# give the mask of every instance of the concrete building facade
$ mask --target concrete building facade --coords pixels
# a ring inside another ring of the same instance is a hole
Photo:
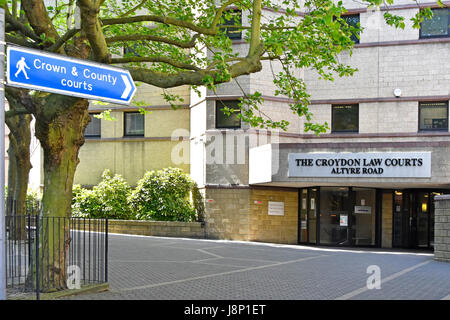
[[[158,170],[169,167],[181,168],[186,173],[190,172],[189,158],[190,154],[189,136],[190,129],[189,86],[166,90],[171,94],[177,95],[184,100],[183,105],[178,105],[175,109],[162,98],[162,90],[149,85],[142,84],[138,88],[135,100],[143,102],[143,106],[123,106],[111,104],[103,104],[90,103],[89,110],[91,121],[85,131],[85,144],[80,148],[79,157],[80,161],[75,174],[74,184],[79,184],[85,187],[91,187],[98,184],[105,169],[109,169],[112,174],[120,174],[132,186],[136,186],[139,179],[141,179],[147,171]],[[29,187],[33,190],[42,191],[44,174],[43,173],[43,153],[38,142],[32,133],[33,138],[31,147],[33,167],[30,172]],[[106,111],[108,115],[101,119],[94,117]],[[144,109],[145,113],[141,113],[140,109]],[[31,127],[34,131],[34,122]]]
[[[189,113],[189,87],[184,87],[168,90],[172,94],[176,94],[185,100],[175,111],[162,97],[162,90],[149,85],[141,84],[134,100],[144,102],[145,106],[141,107],[146,110],[147,114],[141,114],[138,106],[91,105],[89,109],[91,116],[91,122],[85,133],[85,143],[80,150],[79,156],[80,160],[75,177],[75,183],[87,186],[97,185],[100,180],[102,172],[106,169],[110,169],[113,174],[121,174],[130,185],[135,185],[146,171],[157,170],[168,167],[177,167],[188,173],[190,172],[189,159],[189,132],[190,128]],[[114,120],[98,119],[93,116],[111,108],[110,116]]]
[[[203,189],[206,201],[206,231],[208,237],[214,238],[298,244],[389,247],[430,248],[434,246],[434,211],[433,196],[450,192],[450,139],[448,113],[450,94],[450,35],[448,29],[436,27],[436,21],[415,30],[408,21],[404,30],[395,29],[384,22],[383,14],[387,9],[382,7],[380,11],[371,11],[357,2],[344,1],[350,16],[358,21],[364,29],[351,54],[340,54],[339,60],[359,69],[353,77],[342,78],[336,77],[334,82],[321,81],[313,70],[301,70],[297,73],[304,79],[311,97],[310,109],[316,122],[329,124],[330,129],[319,137],[304,132],[304,121],[289,110],[287,98],[276,96],[271,72],[278,67],[265,62],[262,71],[220,86],[216,93],[204,90],[202,96],[191,95],[191,175]],[[264,100],[262,111],[274,120],[286,119],[291,123],[287,132],[271,132],[249,128],[247,124],[224,120],[220,105],[232,106],[243,93],[262,92]],[[390,9],[409,20],[419,9],[419,5],[397,0]],[[420,7],[432,7],[439,22],[449,23],[449,2],[444,2],[445,8],[441,9],[433,2],[421,1]],[[242,41],[234,40],[235,50],[245,52],[247,45]]]

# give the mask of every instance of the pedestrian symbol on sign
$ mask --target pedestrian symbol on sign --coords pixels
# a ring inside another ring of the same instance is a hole
[[[30,79],[29,78],[25,69],[24,68],[30,69],[26,64],[25,59],[24,57],[20,57],[22,58],[17,62],[16,67],[17,68],[18,68],[17,72],[15,73],[15,77],[17,78],[19,73],[22,72],[24,73],[26,79]]]

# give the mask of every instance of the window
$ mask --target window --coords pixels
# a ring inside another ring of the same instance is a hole
[[[450,37],[450,8],[441,8],[437,9],[432,9],[433,15],[431,19],[426,19],[421,23],[420,32],[420,37],[423,38],[446,37]]]
[[[356,105],[332,105],[332,132],[359,132],[359,107],[356,103]]]
[[[139,57],[141,56],[137,53],[137,49],[138,45],[136,44],[132,45],[134,46],[124,46],[123,49],[123,55],[126,57]]]
[[[101,120],[93,116],[95,115],[99,115],[99,113],[91,113],[90,115],[90,119],[91,119],[89,123],[85,129],[84,135],[87,137],[100,137],[101,135]]]
[[[358,28],[360,24],[360,15],[358,14],[352,14],[350,15],[345,15],[341,16],[343,20],[347,23],[349,27],[356,28]],[[351,39],[355,44],[359,43],[359,33],[353,33],[351,37]]]
[[[241,127],[241,119],[237,116],[240,112],[239,103],[241,102],[237,100],[230,101],[216,101],[216,128],[226,128],[235,129]],[[228,115],[223,111],[224,107],[228,108],[236,111]]]
[[[224,25],[234,26],[241,26],[242,24],[242,12],[239,10],[229,10],[225,15],[224,19],[225,19]],[[241,29],[233,28],[225,28],[226,36],[233,40],[243,39],[242,38],[242,31]],[[231,18],[227,19],[227,14],[231,14]]]
[[[423,102],[419,104],[419,131],[438,130],[448,130],[448,102]]]
[[[124,135],[127,136],[144,136],[144,115],[139,112],[127,112],[125,113],[124,114]]]

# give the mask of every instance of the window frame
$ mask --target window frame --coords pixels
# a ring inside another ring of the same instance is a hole
[[[243,36],[243,30],[241,29],[238,34],[237,32],[235,33],[240,35],[231,37],[228,29],[226,26],[226,24],[224,24],[224,28],[220,28],[225,31],[226,35],[229,39],[233,41],[242,40]],[[242,10],[236,9],[228,9],[230,10],[226,10],[226,12],[233,12],[233,14],[238,13],[239,13],[240,23],[242,26]],[[228,22],[225,19],[225,23]],[[230,25],[231,27],[231,24]]]
[[[450,9],[449,7],[445,7],[443,8],[431,8],[432,11],[438,9],[447,9],[448,20],[447,33],[446,35],[440,35],[424,36],[422,33],[423,28],[422,27],[423,22],[420,23],[419,34],[419,39],[425,39],[442,38],[446,38],[450,37]],[[434,17],[434,12],[433,15]]]
[[[345,17],[354,16],[358,16],[358,22],[360,25],[361,28],[361,14],[359,13],[349,13],[347,14],[343,14],[341,15],[341,19],[345,20]],[[356,41],[352,39],[352,40],[354,43],[355,44],[359,44],[360,42],[360,38],[361,33],[357,34],[359,35],[353,34],[352,35],[351,39],[354,36],[356,39]],[[349,23],[346,20],[347,24]]]
[[[123,112],[123,124],[124,122],[123,135],[125,137],[144,137],[145,135],[145,115],[141,113],[138,111],[130,111],[128,112]],[[139,114],[143,116],[144,123],[143,126],[143,133],[141,134],[127,134],[127,124],[126,126],[127,120],[127,114]]]
[[[233,102],[238,101],[236,102],[241,102],[238,100],[230,100],[222,101],[216,100],[215,103],[215,128],[218,129],[241,129],[242,127],[242,119],[238,118],[239,120],[239,126],[219,126],[218,121],[219,117],[218,116],[218,111],[219,111],[226,116],[227,115],[223,113],[221,109],[224,107],[227,107],[234,110],[239,110],[239,114],[241,111],[241,109],[230,108],[230,107],[226,105],[226,103],[231,101]]]
[[[447,101],[419,101],[418,106],[418,132],[431,132],[435,131],[442,132],[448,132],[449,130],[449,102]],[[446,107],[446,113],[447,127],[445,128],[428,128],[430,129],[425,128],[421,128],[421,116],[422,108],[421,108],[423,104],[429,104],[432,103],[443,103]]]
[[[331,105],[331,133],[337,133],[342,134],[340,133],[348,134],[346,133],[350,134],[359,133],[359,118],[360,120],[359,113],[359,104],[357,103],[355,104],[335,104]],[[334,120],[335,120],[334,112],[334,108],[337,107],[341,107],[344,106],[349,106],[356,107],[357,113],[357,129],[355,130],[336,130],[335,128],[335,124]]]
[[[84,131],[83,136],[86,138],[100,138],[101,136],[101,119],[98,119],[99,121],[99,134],[86,134],[86,130],[89,125],[92,121],[92,119],[91,119],[90,123],[87,125]],[[102,113],[97,112],[93,112],[88,114],[90,115],[88,116],[92,116],[93,119],[95,114],[96,115],[100,115]],[[96,119],[98,118],[95,118]]]

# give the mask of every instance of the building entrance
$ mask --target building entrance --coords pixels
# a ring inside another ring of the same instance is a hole
[[[299,189],[299,243],[314,244],[332,246],[370,246],[402,248],[432,248],[434,244],[434,196],[443,193],[426,190],[386,190],[367,188],[345,187],[316,187],[316,188]]]
[[[438,192],[417,191],[406,190],[394,191],[393,226],[393,247],[402,248],[430,248],[434,246],[434,203],[433,199],[435,195],[442,194]]]
[[[376,190],[367,188],[329,187],[300,189],[300,215],[299,242],[304,243],[338,246],[351,246],[355,245],[370,246],[375,245],[376,203]]]

